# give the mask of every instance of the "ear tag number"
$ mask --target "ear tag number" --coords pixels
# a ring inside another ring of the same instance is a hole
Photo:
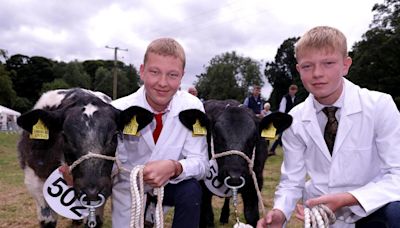
[[[64,217],[77,220],[82,219],[88,216],[89,210],[81,204],[79,200],[76,198],[74,189],[70,185],[69,187],[60,172],[57,167],[57,169],[53,171],[51,175],[48,177],[43,186],[43,195],[46,201],[51,208],[58,214]]]
[[[48,140],[49,138],[49,131],[48,129],[42,121],[41,119],[38,119],[37,123],[32,127],[32,134],[30,134],[30,139],[39,139]]]
[[[193,123],[193,136],[203,136],[207,134],[207,131],[205,127],[203,125],[202,127],[198,118],[195,123],[194,125]]]
[[[262,130],[261,135],[261,137],[265,137],[264,138],[272,140],[275,139],[276,135],[276,133],[277,129],[273,126],[273,123],[269,123],[271,124],[268,127],[268,128]]]
[[[136,114],[127,125],[125,125],[123,132],[123,134],[138,136],[139,136],[138,128],[138,124],[136,118]]]

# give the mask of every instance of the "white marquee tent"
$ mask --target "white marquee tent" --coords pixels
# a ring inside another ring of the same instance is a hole
[[[16,123],[17,117],[21,115],[21,113],[6,107],[0,105],[0,130],[3,131],[14,131],[18,130],[18,127]]]

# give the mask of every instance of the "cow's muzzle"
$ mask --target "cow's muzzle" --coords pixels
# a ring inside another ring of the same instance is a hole
[[[98,194],[98,200],[94,201],[90,200],[89,199],[86,194],[82,194],[82,195],[80,198],[80,203],[89,210],[88,220],[87,223],[88,227],[96,227],[97,224],[95,211],[96,209],[97,208],[102,206],[105,202],[105,198],[102,194]]]

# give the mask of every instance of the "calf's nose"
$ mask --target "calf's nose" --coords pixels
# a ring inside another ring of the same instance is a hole
[[[86,200],[91,201],[95,201],[99,200],[99,196],[100,190],[98,187],[87,187],[83,189],[82,188],[82,193],[86,195]]]

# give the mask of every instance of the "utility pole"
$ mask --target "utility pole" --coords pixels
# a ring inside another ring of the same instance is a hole
[[[117,97],[117,54],[118,50],[124,51],[128,51],[128,49],[122,49],[118,47],[109,47],[107,44],[105,47],[110,49],[114,49],[114,60],[113,77],[113,99],[114,101]]]

